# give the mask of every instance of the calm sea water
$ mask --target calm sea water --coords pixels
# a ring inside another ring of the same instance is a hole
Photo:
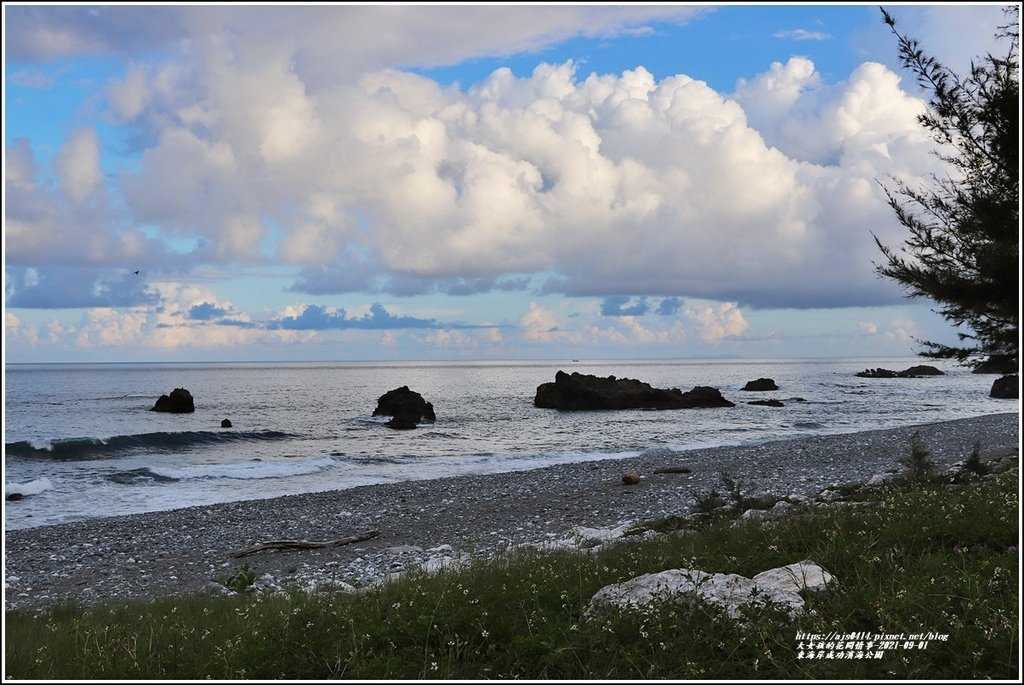
[[[809,360],[359,363],[8,365],[5,370],[5,494],[23,492],[26,499],[5,504],[5,529],[23,528],[82,519],[342,488],[384,482],[520,470],[560,463],[630,456],[652,448],[682,449],[894,427],[1017,410],[1019,402],[987,398],[993,377],[938,363],[947,376],[916,379],[860,379],[853,374],[870,366],[903,370],[920,359]],[[536,386],[551,381],[558,370],[641,379],[657,387],[715,386],[738,406],[730,409],[561,413],[532,407]],[[380,394],[405,384],[433,403],[439,420],[412,431],[394,431],[371,415]],[[196,400],[195,414],[178,415],[149,412],[157,397],[177,387],[187,388]],[[781,390],[767,393],[739,392],[747,381],[762,377],[774,378]],[[776,409],[746,405],[747,400],[805,398]],[[219,428],[223,418],[232,420],[233,429]]]

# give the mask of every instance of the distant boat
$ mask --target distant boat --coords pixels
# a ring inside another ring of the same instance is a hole
[[[572,359],[572,362],[577,362],[578,364],[579,360],[580,359]]]

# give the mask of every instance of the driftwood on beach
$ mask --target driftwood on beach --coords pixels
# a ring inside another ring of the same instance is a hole
[[[262,542],[251,546],[238,549],[231,552],[230,556],[237,558],[250,555],[264,550],[275,549],[316,549],[340,546],[371,539],[380,535],[380,530],[369,530],[349,537],[319,542],[303,540],[278,540]]]

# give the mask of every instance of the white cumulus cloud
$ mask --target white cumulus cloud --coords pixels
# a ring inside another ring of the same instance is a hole
[[[687,306],[684,310],[685,315],[693,322],[702,340],[709,343],[716,342],[728,336],[740,335],[747,330],[748,324],[739,308],[733,303],[694,303]]]
[[[868,321],[860,321],[858,324],[860,331],[865,334],[870,336],[874,336],[878,334],[878,327],[876,323]]]
[[[550,309],[543,306],[535,301],[531,301],[526,312],[519,321],[525,340],[542,341],[551,341],[565,336],[564,331],[560,331],[560,322],[556,314]]]
[[[168,30],[159,30],[144,13],[117,14],[120,27],[136,22],[158,43],[178,46],[162,61],[130,62],[124,76],[105,88],[109,109],[141,148],[139,163],[115,179],[125,212],[88,215],[81,205],[104,189],[97,134],[91,127],[72,132],[53,162],[62,196],[44,187],[28,143],[8,146],[7,253],[13,263],[46,265],[88,256],[93,262],[129,264],[276,263],[304,269],[290,289],[320,296],[361,290],[405,295],[431,291],[540,287],[541,294],[702,298],[747,307],[809,307],[884,304],[900,298],[894,285],[877,278],[871,263],[878,255],[872,232],[891,245],[902,235],[875,180],[892,172],[913,182],[939,168],[916,118],[924,106],[886,66],[866,62],[837,84],[824,85],[811,60],[797,56],[738,82],[734,93],[720,92],[684,73],[657,79],[642,66],[616,74],[587,74],[577,63],[541,64],[526,77],[501,68],[471,87],[445,86],[399,67],[453,63],[470,56],[521,51],[578,35],[600,36],[639,30],[655,19],[686,20],[700,10],[683,7],[414,8],[394,7],[227,8],[195,6],[160,11]],[[130,53],[137,45],[104,28],[113,10],[96,13],[50,11],[11,14],[34,37],[47,28],[69,38],[52,49],[61,54]],[[532,326],[533,336],[553,336],[552,327]],[[40,56],[25,39],[13,49]]]
[[[77,202],[82,202],[99,188],[102,179],[99,161],[99,139],[94,129],[86,128],[74,132],[61,147],[55,160],[55,165],[61,188],[65,194]]]
[[[734,96],[725,95],[683,74],[657,81],[642,67],[616,75],[579,76],[576,64],[541,65],[523,79],[502,68],[465,93],[408,73],[387,70],[367,74],[357,83],[308,89],[289,65],[287,53],[266,49],[225,56],[213,50],[206,79],[177,92],[179,107],[203,126],[168,124],[144,155],[141,173],[124,178],[128,201],[139,218],[206,241],[205,258],[259,260],[253,245],[265,238],[268,219],[284,230],[275,250],[282,261],[302,265],[364,264],[397,285],[457,278],[485,280],[526,273],[552,274],[546,289],[575,295],[638,294],[681,295],[764,306],[874,304],[897,296],[872,273],[873,232],[892,236],[894,222],[874,179],[888,171],[921,175],[935,167],[915,119],[923,104],[900,90],[898,77],[879,64],[862,65],[843,83],[821,88],[812,63],[799,57],[740,84]],[[369,282],[347,268],[336,270],[335,293]],[[318,292],[331,292],[329,271],[317,279]]]

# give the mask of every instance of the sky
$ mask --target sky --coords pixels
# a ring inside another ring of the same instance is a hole
[[[510,4],[448,5],[5,5],[4,12],[4,362],[55,362],[844,357],[911,356],[922,339],[954,344],[957,332],[924,301],[907,299],[897,283],[877,277],[878,240],[897,248],[906,236],[884,197],[894,178],[918,185],[946,172],[918,121],[928,97],[897,60],[897,41],[875,5]],[[1004,18],[1000,4],[886,5],[901,30],[946,65],[964,74],[973,58],[1002,49],[993,37]]]

